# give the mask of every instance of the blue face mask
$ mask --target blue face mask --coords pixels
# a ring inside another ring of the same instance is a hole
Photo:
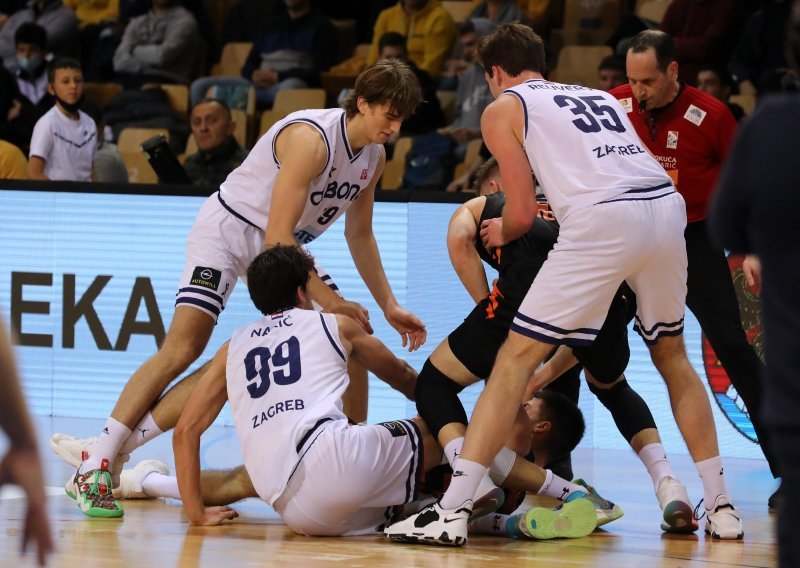
[[[39,68],[43,61],[43,57],[39,55],[37,55],[27,58],[17,57],[17,61],[19,66],[22,70],[30,72]]]

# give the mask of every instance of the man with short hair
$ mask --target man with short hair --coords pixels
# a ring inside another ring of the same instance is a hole
[[[386,319],[400,335],[403,345],[416,350],[426,339],[425,326],[416,316],[399,305],[385,274],[372,227],[374,192],[386,161],[382,144],[400,128],[403,119],[414,111],[421,98],[418,83],[410,69],[399,61],[383,61],[365,70],[359,77],[343,109],[302,110],[289,115],[270,128],[242,163],[203,204],[188,238],[186,263],[179,284],[174,317],[160,349],[137,370],[128,382],[96,443],[92,445],[90,458],[80,463],[82,451],[89,449],[88,440],[76,445],[71,438],[55,434],[50,445],[66,460],[80,466],[71,483],[81,510],[89,516],[121,516],[125,514],[110,492],[117,484],[109,471],[123,462],[116,458],[134,428],[148,432],[132,447],[124,446],[128,452],[163,432],[148,409],[169,384],[200,356],[240,276],[264,247],[279,244],[308,244],[347,212],[344,233],[355,265]],[[343,299],[329,276],[319,267],[311,273],[308,289],[310,297],[327,312],[349,315],[371,334],[368,311],[358,303]]]
[[[559,238],[519,307],[470,420],[459,457],[454,463],[453,481],[441,500],[407,519],[388,527],[384,534],[394,541],[463,546],[467,537],[467,524],[476,491],[507,437],[530,376],[555,345],[588,346],[595,340],[618,288],[625,280],[637,295],[636,329],[648,345],[653,362],[666,381],[675,418],[699,470],[711,508],[707,513],[706,530],[717,538],[742,538],[743,529],[725,488],[711,407],[702,384],[688,360],[682,336],[685,301],[686,252],[683,237],[685,205],[666,173],[642,146],[622,107],[608,93],[583,87],[562,85],[544,80],[545,61],[543,41],[530,28],[519,24],[502,25],[482,42],[478,53],[495,100],[484,112],[480,125],[487,147],[498,160],[507,198],[502,219],[484,220],[479,234],[488,251],[513,241],[528,231],[537,215],[533,178],[534,174],[560,224]],[[559,484],[564,496],[580,490],[579,485]]]
[[[0,56],[2,63],[8,70],[15,72],[19,67],[16,57],[15,46],[15,35],[18,28],[28,22],[34,23],[44,28],[47,32],[48,50],[57,55],[72,55],[77,47],[79,35],[78,20],[73,10],[63,5],[62,0],[31,0],[26,7],[14,13],[0,30]]]
[[[630,45],[626,62],[629,84],[611,92],[620,101],[639,136],[670,176],[686,202],[688,222],[685,231],[688,271],[686,304],[695,316],[737,392],[747,406],[752,424],[774,477],[778,476],[777,462],[770,451],[768,433],[763,426],[761,414],[764,366],[747,340],[741,321],[739,306],[728,263],[723,250],[714,246],[707,235],[706,221],[711,195],[737,129],[736,121],[724,103],[700,90],[679,81],[675,44],[670,36],[661,31],[647,30],[636,35]],[[747,279],[752,279],[751,258],[745,258],[744,268]],[[713,497],[707,496],[706,505],[707,510]]]
[[[730,97],[732,93],[734,85],[733,79],[729,71],[721,67],[710,65],[700,67],[696,80],[698,89],[712,96],[725,103],[733,115],[737,123],[745,116],[745,111],[740,105],[730,102]]]
[[[194,185],[212,188],[218,188],[231,172],[241,164],[247,156],[247,151],[239,145],[234,135],[236,125],[232,118],[230,110],[225,102],[218,99],[208,98],[195,105],[190,116],[190,124],[198,151],[186,157],[184,169]]]
[[[598,66],[598,75],[597,88],[604,91],[609,91],[621,85],[625,84],[627,80],[624,60],[616,56],[612,55],[604,58]]]

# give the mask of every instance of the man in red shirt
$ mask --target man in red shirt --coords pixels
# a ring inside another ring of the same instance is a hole
[[[725,104],[714,97],[678,80],[678,64],[675,60],[676,47],[673,39],[663,31],[647,30],[634,37],[627,55],[626,66],[629,83],[610,91],[621,103],[642,140],[669,174],[686,201],[688,222],[685,232],[688,260],[687,305],[696,317],[737,392],[745,402],[752,423],[774,476],[778,476],[776,464],[767,443],[767,435],[760,416],[762,385],[759,378],[764,366],[747,341],[741,322],[738,303],[724,251],[713,246],[708,238],[705,221],[712,192],[737,129],[736,121]],[[745,272],[749,277],[752,259],[745,260]]]

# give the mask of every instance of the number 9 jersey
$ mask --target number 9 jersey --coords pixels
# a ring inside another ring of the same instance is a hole
[[[532,169],[559,221],[564,224],[571,211],[621,197],[625,192],[635,191],[640,198],[646,193],[656,195],[673,191],[672,182],[658,162],[648,153],[619,102],[606,92],[575,85],[568,85],[534,79],[504,91],[503,94],[515,96],[521,101],[524,113],[524,147]]]
[[[335,315],[296,308],[271,314],[235,332],[229,344],[226,371],[228,396],[237,433],[241,442],[245,466],[260,497],[270,505],[281,495],[304,453],[310,448],[326,421],[346,419],[342,409],[342,396],[349,383],[347,372],[347,356],[339,338],[338,326]]]

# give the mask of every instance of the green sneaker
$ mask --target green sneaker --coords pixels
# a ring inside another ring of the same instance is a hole
[[[102,518],[118,518],[124,516],[124,511],[112,494],[111,477],[108,468],[108,460],[104,458],[99,469],[91,470],[82,475],[79,469],[70,482],[68,482],[65,488],[67,495],[76,500],[80,510],[88,516]]]
[[[576,493],[577,498],[583,498],[587,499],[593,503],[595,510],[597,522],[597,527],[607,524],[622,517],[624,513],[621,507],[608,500],[600,496],[595,489],[582,479],[577,479],[572,482],[587,489],[587,494]],[[574,497],[570,494],[570,498]]]
[[[569,502],[563,503],[551,509],[540,507],[535,507],[526,512],[513,517],[521,534],[529,538],[539,540],[558,538],[575,538],[587,536],[594,530],[597,524],[597,518],[593,502],[585,498],[575,498]]]

